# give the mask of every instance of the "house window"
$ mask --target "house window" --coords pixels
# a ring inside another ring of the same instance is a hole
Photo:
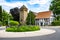
[[[36,25],[39,25],[39,19],[36,19]]]
[[[53,21],[53,18],[51,18],[51,21]]]
[[[45,22],[45,25],[48,25],[48,22]]]
[[[44,18],[44,19],[47,23],[48,19],[48,18]]]

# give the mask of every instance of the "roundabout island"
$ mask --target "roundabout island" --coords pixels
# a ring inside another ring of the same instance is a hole
[[[22,37],[29,37],[40,36],[52,34],[56,32],[55,30],[49,29],[41,28],[41,30],[36,31],[24,32],[6,32],[4,28],[4,30],[0,30],[0,38],[9,38]],[[2,29],[1,27],[0,29]]]

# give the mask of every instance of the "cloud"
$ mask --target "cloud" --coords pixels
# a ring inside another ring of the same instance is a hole
[[[0,0],[0,6],[1,4],[4,10],[5,8],[5,10],[9,12],[10,9],[15,7],[19,7],[19,8],[25,3],[19,2],[13,2],[9,3],[11,2],[7,2],[4,0]],[[27,6],[26,3],[25,5]],[[7,9],[8,9],[9,10],[7,10]]]
[[[35,4],[45,4],[50,0],[30,0],[28,3],[32,5]]]
[[[4,0],[7,2],[13,2],[24,1],[30,1],[28,0]]]
[[[14,8],[12,7],[17,7],[22,5],[24,4],[17,2],[19,3],[15,2],[17,3],[0,3],[5,6],[11,7]]]
[[[34,0],[35,1],[30,0],[31,2],[27,5],[30,6],[30,10],[34,11],[35,12],[47,11],[49,11],[49,7],[51,2],[51,0],[36,0],[38,1]],[[34,5],[37,4],[39,5]]]
[[[42,11],[49,10],[50,1],[52,0],[35,0],[23,1],[25,0],[21,1],[9,2],[8,2],[5,0],[0,0],[0,5],[2,5],[3,9],[5,9],[8,13],[10,9],[15,7],[19,7],[19,8],[23,5],[25,5],[28,9],[33,11],[36,12]],[[10,0],[12,1],[14,0]]]
[[[19,2],[14,2],[10,3],[5,1],[6,0],[1,0],[0,3],[0,5],[8,6],[13,8],[14,7],[22,6],[24,4]]]

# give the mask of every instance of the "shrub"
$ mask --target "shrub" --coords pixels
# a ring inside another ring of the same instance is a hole
[[[9,31],[14,32],[14,28],[7,28],[6,31]]]
[[[2,26],[2,22],[0,20],[0,26]]]
[[[13,26],[19,25],[19,22],[15,21],[10,21],[10,25]]]
[[[19,31],[23,32],[28,31],[35,31],[40,29],[39,26],[20,26]]]
[[[60,21],[54,21],[53,23],[52,21],[52,26],[60,26]]]
[[[11,27],[6,29],[6,31],[11,32],[21,32],[32,31],[40,30],[40,27],[38,26],[33,26],[29,25],[31,26],[23,25],[25,26],[21,26],[19,27],[13,26]]]
[[[7,27],[6,31],[11,32],[17,32],[17,27],[15,26],[13,26],[8,28]]]

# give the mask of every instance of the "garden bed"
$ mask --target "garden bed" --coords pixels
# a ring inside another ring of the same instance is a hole
[[[40,27],[35,25],[34,26],[30,25],[24,25],[22,26],[12,26],[8,28],[6,28],[6,31],[9,32],[22,32],[33,31],[40,30]]]

